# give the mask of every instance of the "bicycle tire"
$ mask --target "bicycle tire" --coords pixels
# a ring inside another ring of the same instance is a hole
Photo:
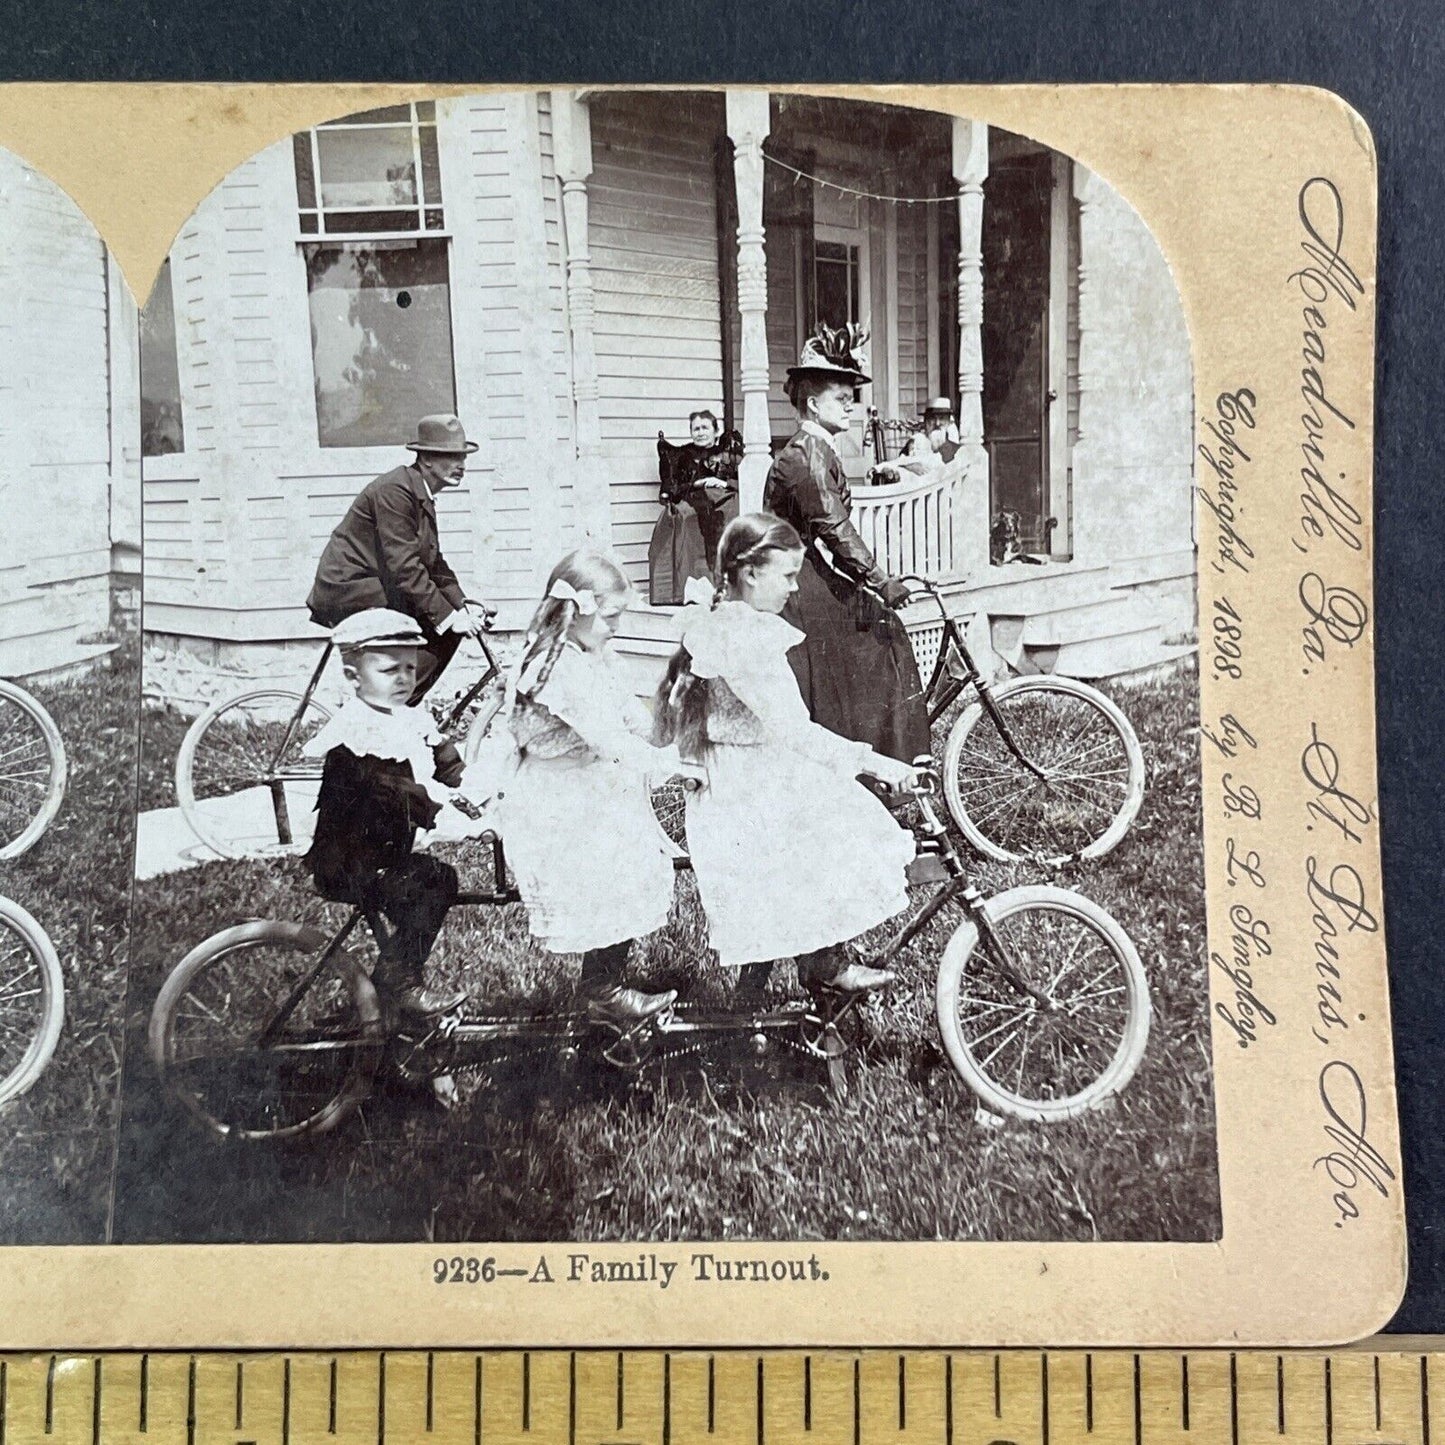
[[[978,963],[981,933],[972,918],[959,925],[945,947],[935,987],[938,1021],[946,1052],[958,1074],[986,1107],[1001,1115],[1032,1122],[1057,1122],[1079,1116],[1099,1107],[1127,1086],[1147,1050],[1152,1011],[1146,975],[1133,944],[1117,921],[1101,907],[1081,895],[1049,885],[1029,885],[998,894],[983,905],[990,927],[1004,939],[1010,921],[1022,916],[1031,932],[1044,932],[1042,919],[1049,914],[1074,920],[1099,941],[1120,973],[1127,1002],[1118,1041],[1104,1062],[1083,1085],[1065,1093],[1042,1097],[1022,1092],[1022,1076],[1030,1045],[1026,1039],[1020,1046],[1019,1082],[1010,1088],[995,1076],[1004,1070],[993,1063],[1013,1035],[1008,1034],[987,1059],[979,1059],[980,1048],[1010,1024],[994,1020],[1013,1007],[1023,1026],[1051,1015],[1022,1000],[1017,989],[997,987],[994,998],[968,996],[968,1002],[981,1003],[989,1028],[976,1039],[966,1038],[960,1017],[965,979],[979,979],[986,969]],[[1058,992],[1064,974],[1076,966],[1070,961],[1044,990]],[[1001,979],[1003,974],[995,959],[986,966]],[[1009,959],[1016,968],[1021,961],[1015,947]],[[1092,986],[1105,976],[1101,971],[1089,981]]]
[[[1096,689],[1073,678],[1034,676],[1008,680],[993,691],[993,701],[1018,732],[1039,731],[1031,716],[1042,699],[1059,698],[1075,713],[1082,705],[1086,725],[1092,721],[1117,744],[1117,757],[1100,760],[1083,755],[1078,761],[1109,768],[1109,781],[1101,784],[1097,802],[1091,800],[1076,778],[1042,780],[1029,773],[1008,750],[981,698],[975,696],[952,726],[944,751],[943,784],[950,815],[969,843],[982,855],[999,862],[1031,859],[1052,866],[1101,858],[1119,844],[1137,817],[1145,789],[1145,763],[1139,740],[1123,711]],[[1000,837],[1004,821],[1026,828],[1038,817],[1032,836]],[[1068,739],[1036,738],[1041,754]],[[1020,800],[1008,820],[999,816],[1014,796]],[[1058,771],[1060,763],[1036,756],[1040,766]],[[1088,752],[1110,745],[1102,741],[1088,746]],[[1068,715],[1050,705],[1058,719]],[[971,778],[980,779],[973,792]]]
[[[20,857],[38,842],[61,807],[67,782],[68,764],[61,733],[45,707],[27,691],[11,682],[0,680],[0,824],[6,835],[0,843],[0,861]],[[37,737],[28,743],[12,743],[10,726],[2,720],[11,709],[17,710],[16,721],[33,726]],[[43,778],[29,779],[32,768],[41,766],[35,749],[44,748]],[[18,770],[9,776],[10,788],[6,788],[8,769]],[[7,806],[6,797],[13,796],[15,801]]]
[[[304,1052],[311,1044],[296,1044],[288,1056],[302,1059],[337,1059],[334,1082],[323,1078],[313,1105],[299,1101],[300,1118],[282,1120],[278,1106],[292,1097],[283,1089],[258,1099],[238,1090],[227,1094],[224,1076],[216,1089],[206,1090],[204,1071],[194,1068],[198,1060],[182,1058],[177,1036],[183,1003],[210,971],[224,985],[223,967],[238,960],[237,981],[260,981],[264,995],[256,1000],[258,1019],[279,1000],[266,990],[257,961],[268,948],[284,959],[294,954],[297,977],[329,939],[309,926],[277,921],[254,921],[223,930],[192,949],[168,975],[152,1009],[147,1033],[148,1052],[169,1093],[198,1121],[223,1138],[254,1141],[312,1137],[332,1131],[352,1115],[367,1096],[384,1047],[381,1005],[373,985],[353,957],[341,949],[335,954],[330,988],[313,997],[314,983],[300,1002],[323,1007],[334,1003],[355,1016],[335,1038],[318,1042],[314,1054]],[[248,1083],[246,1062],[264,1056],[245,1041],[243,1026],[237,1039],[222,1038],[198,1062],[234,1060],[238,1081]],[[222,1027],[219,1011],[202,1005],[196,1017]],[[223,994],[226,1009],[235,994]],[[200,1082],[187,1082],[198,1072]]]
[[[52,1059],[64,1027],[64,986],[62,968],[50,937],[31,914],[12,900],[0,896],[0,1071],[0,1105],[19,1097],[34,1085]],[[38,1019],[33,1024],[23,1019],[20,1025],[23,1047],[12,1064],[5,1040],[11,1029],[5,1026],[3,1012],[8,1004],[29,997],[28,981],[32,972],[38,993]]]
[[[215,796],[198,796],[197,780],[198,758],[204,758],[203,748],[226,746],[219,739],[227,726],[238,726],[245,708],[277,714],[267,721],[273,726],[287,725],[306,706],[300,724],[286,756],[299,755],[300,744],[331,717],[331,710],[315,699],[287,689],[259,688],[213,703],[191,723],[178,752],[175,770],[176,797],[183,815],[196,837],[220,857],[233,858],[296,850],[296,844],[283,844],[278,837],[268,844],[259,820],[239,818],[237,808],[218,805]],[[207,779],[206,788],[225,781],[232,785],[228,797],[266,785],[264,749],[258,745],[252,758],[238,757],[234,766],[215,768],[216,777]],[[320,760],[313,765],[319,782]],[[199,764],[203,773],[211,765]]]

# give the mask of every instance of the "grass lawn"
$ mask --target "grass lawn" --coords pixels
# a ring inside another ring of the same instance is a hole
[[[1206,981],[1196,679],[1192,671],[1115,694],[1141,737],[1149,770],[1145,803],[1131,833],[1112,855],[1064,880],[1107,908],[1131,934],[1147,969],[1155,1013],[1147,1055],[1130,1087],[1108,1108],[1064,1125],[985,1124],[940,1050],[933,1006],[935,959],[954,922],[945,913],[902,959],[900,982],[869,1013],[873,1043],[842,1099],[827,1093],[817,1063],[789,1052],[753,1061],[744,1036],[734,1057],[692,1058],[636,1085],[609,1070],[565,1077],[551,1057],[522,1058],[461,1083],[462,1107],[443,1115],[419,1089],[388,1082],[336,1134],[292,1145],[223,1145],[166,1100],[142,1051],[146,1013],[167,971],[199,940],[247,917],[302,919],[334,927],[345,911],[316,900],[297,862],[222,862],[137,885],[128,1061],[114,1228],[117,1240],[647,1240],[731,1238],[1209,1240],[1220,1228]],[[567,998],[577,962],[553,959],[530,945],[521,908],[455,911],[433,958],[433,978],[465,985],[481,1008]],[[731,985],[709,955],[691,876],[681,874],[671,923],[635,952],[633,975],[721,1003]],[[182,727],[163,713],[145,716],[141,788],[160,805]],[[976,875],[988,892],[1039,880],[1028,867],[983,865]],[[491,883],[485,853],[451,851],[467,887]],[[791,967],[773,986],[792,988]]]
[[[139,643],[134,634],[85,677],[63,683],[27,685],[52,715],[63,737],[70,771],[62,810],[38,844],[20,859],[0,864],[0,891],[25,907],[49,933],[64,969],[66,1024],[50,1066],[28,1093],[0,1108],[0,1243],[98,1243],[106,1239],[119,1086],[127,968],[127,910],[132,870],[139,686]]]

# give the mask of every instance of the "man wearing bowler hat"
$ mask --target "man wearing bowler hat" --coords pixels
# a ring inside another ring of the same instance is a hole
[[[326,544],[307,603],[314,623],[329,628],[365,609],[387,607],[415,618],[425,634],[419,651],[415,689],[408,702],[414,706],[425,696],[452,658],[463,636],[474,636],[485,629],[494,613],[483,604],[470,604],[440,550],[434,500],[439,492],[459,484],[466,472],[466,457],[477,450],[455,415],[440,414],[423,417],[418,423],[416,439],[406,445],[414,454],[414,461],[377,477],[360,492]]]

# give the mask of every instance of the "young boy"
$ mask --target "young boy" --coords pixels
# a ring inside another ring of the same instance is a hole
[[[416,830],[433,826],[448,790],[460,782],[463,764],[456,748],[441,737],[427,711],[406,704],[414,689],[423,631],[414,619],[390,609],[372,608],[352,615],[333,628],[332,641],[340,650],[344,674],[356,693],[304,748],[307,755],[325,757],[314,839],[306,858],[321,896],[380,912],[390,932],[378,939],[379,957],[373,979],[379,991],[405,1013],[436,1016],[456,1008],[466,994],[445,995],[424,987],[423,968],[459,887],[456,870],[433,856],[413,852]]]

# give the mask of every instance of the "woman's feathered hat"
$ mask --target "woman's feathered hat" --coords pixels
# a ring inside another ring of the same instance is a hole
[[[864,351],[869,339],[868,329],[857,323],[850,323],[842,327],[819,326],[815,335],[809,338],[803,348],[798,364],[787,369],[789,381],[804,375],[822,376],[850,381],[853,385],[862,385],[872,381],[867,372],[868,361]]]

